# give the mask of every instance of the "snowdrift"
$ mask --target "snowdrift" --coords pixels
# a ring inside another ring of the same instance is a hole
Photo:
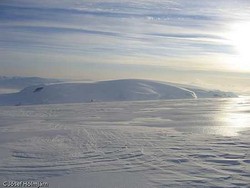
[[[194,99],[198,97],[235,97],[235,95],[231,93],[227,93],[218,91],[215,92],[211,91],[204,91],[199,89],[198,96],[195,92],[191,90],[186,88],[155,81],[142,80],[130,79],[125,80],[118,80],[104,81],[89,83],[61,83],[46,85],[41,85],[31,86],[24,89],[17,93],[9,94],[4,94],[0,95],[0,105],[21,105],[44,104],[76,103],[90,102],[99,101],[126,101],[149,100],[176,99]]]

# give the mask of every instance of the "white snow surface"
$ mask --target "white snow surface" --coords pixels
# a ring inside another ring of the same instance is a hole
[[[191,89],[171,84],[154,81],[134,79],[126,79],[124,80],[116,80],[104,81],[88,83],[61,83],[45,85],[41,85],[31,86],[24,89],[18,93],[8,94],[4,94],[0,95],[0,105],[20,105],[43,104],[52,104],[71,103],[75,103],[105,101],[127,101],[150,100],[177,99],[191,99],[207,97],[237,97],[232,93],[217,91],[210,91],[199,89]]]
[[[58,79],[54,79],[35,77],[16,77],[18,76],[12,77],[0,76],[0,94],[9,93],[15,93],[25,88],[25,87],[29,87],[29,86],[42,84],[57,83],[61,82],[63,81]]]
[[[246,98],[239,98],[229,99],[196,99],[147,101],[103,102],[75,104],[64,104],[21,106],[0,106],[0,182],[15,180],[20,181],[44,181],[49,183],[50,187],[70,188],[128,188],[177,187],[249,187],[250,171],[250,100]]]

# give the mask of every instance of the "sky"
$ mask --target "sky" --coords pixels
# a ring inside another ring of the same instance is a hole
[[[0,76],[35,76],[55,78],[103,80],[112,79],[134,78],[159,80],[189,84],[244,93],[250,93],[250,56],[248,52],[250,48],[250,0],[140,0],[136,1],[128,0],[47,0],[40,1],[27,0],[0,0]]]

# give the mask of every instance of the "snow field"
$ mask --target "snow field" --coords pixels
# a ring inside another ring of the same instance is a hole
[[[44,180],[52,183],[53,187],[66,187],[70,185],[77,187],[248,187],[250,175],[250,142],[249,137],[250,133],[249,124],[245,123],[250,121],[249,112],[250,104],[248,100],[238,99],[217,99],[210,100],[197,100],[149,101],[131,102],[119,102],[31,106],[5,107],[0,108],[1,129],[0,134],[0,180]],[[235,121],[235,116],[240,116],[240,121]]]

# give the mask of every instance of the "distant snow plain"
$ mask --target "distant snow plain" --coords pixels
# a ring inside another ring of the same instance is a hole
[[[45,181],[49,183],[50,187],[71,188],[111,188],[186,187],[249,187],[250,171],[250,98],[227,98],[225,99],[190,99],[172,100],[100,102],[76,104],[63,104],[20,106],[0,106],[0,181],[21,180]]]

